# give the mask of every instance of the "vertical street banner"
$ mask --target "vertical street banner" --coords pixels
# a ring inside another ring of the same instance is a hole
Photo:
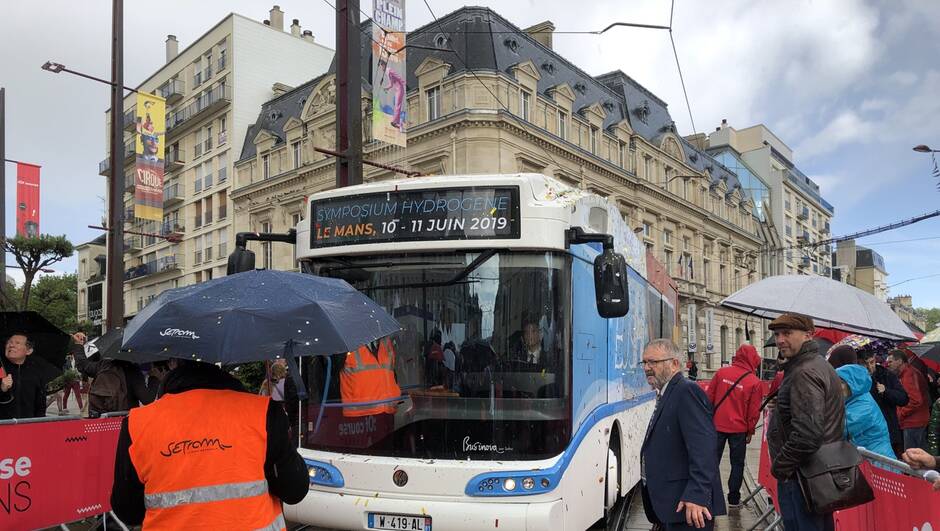
[[[713,332],[714,311],[711,307],[706,310],[706,335],[705,339],[706,343],[706,353],[711,355],[714,351]]]
[[[16,232],[18,236],[29,237],[39,237],[40,206],[40,166],[23,163],[17,163],[17,196],[16,219]]]
[[[404,0],[373,0],[372,49],[372,130],[374,139],[400,146],[406,147],[405,123],[406,119],[406,66]]]
[[[135,217],[148,220],[163,221],[163,193],[165,142],[165,99],[156,96],[139,92],[137,96],[136,117],[136,136],[135,151],[136,155],[135,178]]]
[[[692,303],[687,305],[688,316],[687,314],[688,344],[688,352],[693,353],[697,351],[697,311],[696,304]]]

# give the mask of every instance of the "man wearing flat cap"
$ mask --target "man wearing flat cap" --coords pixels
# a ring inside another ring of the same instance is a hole
[[[825,444],[842,440],[844,425],[844,407],[840,381],[835,371],[819,352],[817,344],[813,341],[814,323],[809,316],[785,312],[769,325],[774,334],[776,345],[787,362],[783,367],[784,375],[778,396],[778,402],[770,421],[767,437],[772,463],[771,471],[778,481],[778,498],[785,530],[817,530],[832,529],[831,515],[817,515],[807,511],[797,476],[799,466]]]

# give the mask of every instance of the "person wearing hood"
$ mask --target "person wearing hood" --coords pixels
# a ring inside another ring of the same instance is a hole
[[[886,421],[870,392],[872,380],[866,368],[856,364],[847,364],[837,368],[836,372],[845,385],[843,392],[845,399],[845,437],[855,445],[890,458],[896,457],[892,447]]]
[[[761,364],[761,358],[755,347],[749,344],[743,344],[738,348],[731,365],[720,369],[716,372],[708,386],[706,393],[713,406],[713,422],[718,433],[717,456],[721,461],[726,441],[729,446],[731,469],[728,485],[728,506],[733,507],[740,505],[740,490],[742,485],[746,453],[746,445],[750,442],[759,419],[762,396],[762,385],[756,373]]]
[[[280,503],[297,504],[308,493],[309,481],[307,466],[288,437],[288,420],[283,408],[270,399],[246,392],[239,381],[215,365],[199,362],[171,360],[172,370],[165,376],[159,398],[151,404],[132,409],[122,423],[117,448],[111,502],[115,514],[127,525],[143,525],[144,529],[191,529],[209,526],[220,529],[284,529],[286,525]]]

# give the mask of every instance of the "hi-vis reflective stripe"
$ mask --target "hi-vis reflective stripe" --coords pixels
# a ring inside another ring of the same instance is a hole
[[[161,509],[170,508],[186,504],[211,502],[245,498],[268,494],[268,486],[266,480],[216,485],[161,493],[145,494],[145,509]]]
[[[359,348],[351,353],[353,353],[356,363],[356,367],[344,366],[343,371],[348,374],[354,374],[359,372],[370,371],[379,369],[392,370],[391,356],[387,356],[387,360],[385,364],[378,360],[378,353],[372,354],[377,363],[364,363],[360,354]]]
[[[286,522],[283,516],[283,514],[279,513],[274,521],[266,527],[260,528],[254,531],[280,531],[286,528]]]

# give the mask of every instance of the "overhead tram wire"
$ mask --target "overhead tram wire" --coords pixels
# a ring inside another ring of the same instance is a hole
[[[683,76],[672,29],[675,0],[672,0],[671,5],[669,29],[668,27],[670,41],[672,46],[679,76],[692,128],[693,135],[697,132],[692,114],[689,98]]]

